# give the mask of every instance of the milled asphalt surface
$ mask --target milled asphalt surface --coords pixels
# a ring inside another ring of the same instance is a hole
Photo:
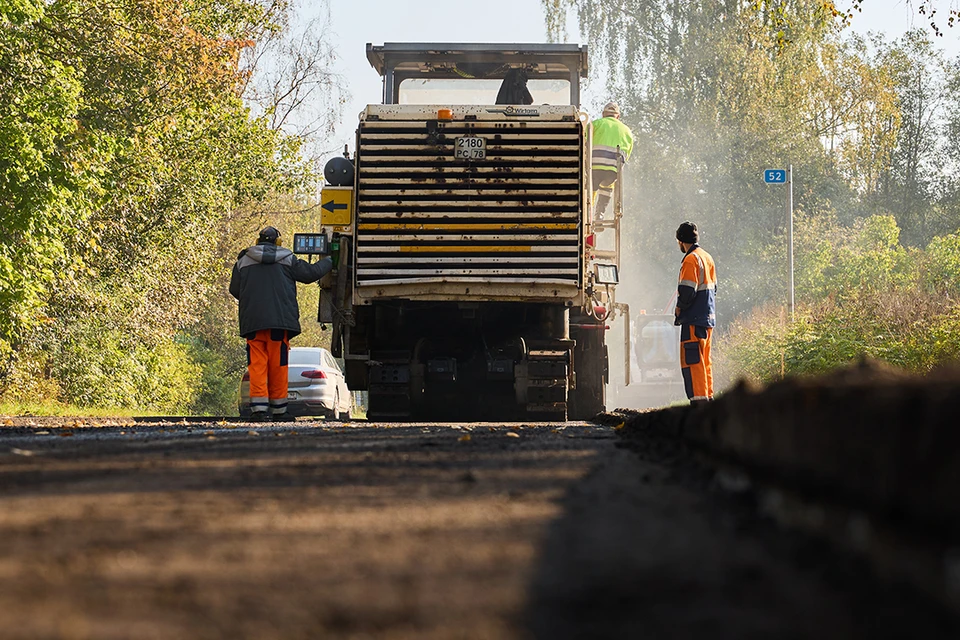
[[[0,638],[500,638],[866,638],[957,637],[951,621],[910,594],[876,587],[862,569],[811,543],[776,531],[739,500],[718,490],[710,475],[679,449],[656,442],[625,450],[613,428],[581,423],[561,425],[388,425],[299,422],[291,425],[207,424],[108,425],[95,421],[15,419],[0,428]]]

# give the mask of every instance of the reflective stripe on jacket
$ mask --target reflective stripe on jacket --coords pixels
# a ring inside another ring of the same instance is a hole
[[[676,321],[677,325],[692,325],[704,327],[714,327],[716,322],[715,313],[715,299],[717,283],[715,263],[712,257],[696,243],[684,256],[679,274],[677,306],[681,309]]]
[[[332,270],[333,264],[329,257],[312,264],[299,259],[288,249],[267,243],[255,245],[241,252],[233,269],[229,291],[239,302],[239,327],[241,336],[250,337],[264,329],[285,329],[291,338],[301,333],[299,306],[297,302],[296,282],[309,283],[315,282]]]
[[[633,135],[629,128],[618,119],[610,116],[593,121],[591,125],[593,130],[592,139],[592,165],[593,169],[612,171],[617,171],[617,152],[618,146],[626,161],[630,157],[633,146]]]

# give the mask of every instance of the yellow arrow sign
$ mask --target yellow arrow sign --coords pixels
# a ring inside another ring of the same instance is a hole
[[[353,188],[340,188],[328,187],[322,189],[321,198],[321,224],[332,226],[348,226],[352,223],[353,201]]]

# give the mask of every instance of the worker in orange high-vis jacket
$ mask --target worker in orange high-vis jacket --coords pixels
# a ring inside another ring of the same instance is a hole
[[[299,259],[290,250],[280,246],[280,231],[268,226],[261,231],[256,245],[240,252],[233,269],[229,291],[239,302],[239,319],[240,335],[247,339],[247,358],[251,403],[251,420],[256,422],[292,420],[287,413],[289,340],[301,332],[296,283],[314,283],[333,269],[333,263],[329,257],[312,264]]]
[[[675,324],[681,327],[680,342],[680,361],[686,394],[692,404],[710,401],[713,397],[713,380],[711,358],[711,339],[716,320],[715,304],[717,283],[715,261],[699,244],[699,232],[696,224],[686,221],[679,226],[676,236],[680,251],[684,253],[679,276],[677,305],[675,311]]]

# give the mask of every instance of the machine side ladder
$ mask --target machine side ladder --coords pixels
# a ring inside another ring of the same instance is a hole
[[[592,253],[594,259],[608,261],[616,265],[618,273],[621,267],[621,232],[623,213],[623,183],[622,178],[624,161],[623,156],[618,153],[617,166],[617,179],[614,185],[613,204],[613,219],[598,219],[594,209],[596,204],[593,197],[594,190],[591,183],[590,200],[591,216],[590,233],[595,235],[596,241],[599,246],[599,233],[611,228],[614,232],[613,249],[602,250],[596,247]],[[611,314],[621,314],[624,319],[624,376],[626,385],[630,385],[630,373],[631,333],[629,305],[615,301],[615,297],[612,293],[609,305]]]

